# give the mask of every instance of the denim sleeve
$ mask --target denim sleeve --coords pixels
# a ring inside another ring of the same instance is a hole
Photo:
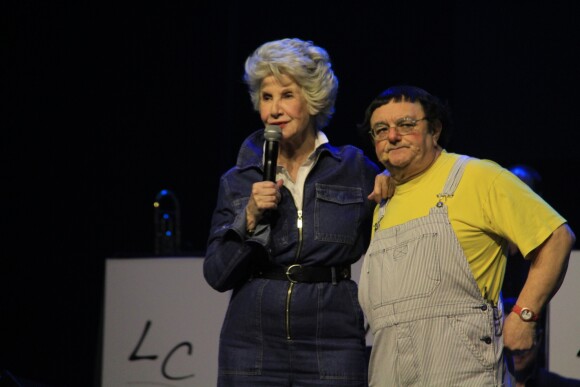
[[[252,272],[253,264],[253,257],[264,254],[270,231],[270,225],[259,225],[252,236],[248,237],[246,233],[246,226],[245,207],[249,198],[236,198],[230,194],[227,179],[221,178],[217,203],[212,218],[210,231],[204,263],[204,277],[211,287],[221,292],[232,289],[239,283],[248,279]]]

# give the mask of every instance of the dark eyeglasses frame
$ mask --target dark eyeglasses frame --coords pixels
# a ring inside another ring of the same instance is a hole
[[[393,128],[398,135],[404,136],[410,134],[414,131],[416,127],[419,122],[425,120],[429,121],[429,117],[425,117],[417,119],[415,119],[408,117],[404,117],[396,121],[395,125],[391,126],[383,125],[385,126],[380,126],[379,133],[374,129],[372,127],[369,133],[372,139],[376,142],[386,140],[388,137],[390,129]]]

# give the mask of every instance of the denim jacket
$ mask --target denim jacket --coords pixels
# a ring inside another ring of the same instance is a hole
[[[301,240],[297,227],[297,209],[289,191],[284,186],[281,190],[282,198],[277,210],[272,212],[268,223],[262,222],[251,237],[246,236],[245,208],[249,198],[253,183],[262,180],[264,130],[259,130],[250,135],[241,146],[236,165],[221,176],[217,204],[213,214],[204,265],[204,275],[208,283],[217,291],[226,291],[234,288],[249,279],[256,265],[268,263],[274,265],[287,266],[295,263],[317,266],[329,266],[353,263],[362,257],[369,241],[374,203],[368,200],[367,195],[373,190],[375,177],[381,170],[359,149],[350,145],[335,147],[327,143],[320,146],[315,150],[317,161],[305,181],[302,212],[303,232]]]

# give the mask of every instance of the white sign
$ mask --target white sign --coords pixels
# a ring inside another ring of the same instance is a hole
[[[221,293],[211,289],[203,277],[203,257],[185,257],[181,258],[145,258],[107,259],[105,274],[105,292],[103,312],[101,387],[142,386],[189,387],[211,387],[217,384],[219,334],[231,292]],[[580,251],[573,251],[565,281],[549,305],[547,334],[548,346],[548,367],[550,371],[568,377],[580,380]],[[362,259],[353,266],[353,279],[358,282]],[[372,334],[367,333],[367,345],[372,346]]]
[[[550,302],[547,326],[547,333],[548,367],[550,371],[569,378],[580,379],[580,251],[572,251],[566,276],[561,287]]]
[[[220,293],[212,289],[203,278],[203,258],[180,258],[107,259],[105,273],[105,287],[102,337],[103,335],[101,386],[106,387],[138,386],[201,387],[216,386],[217,380],[219,334],[231,292]]]

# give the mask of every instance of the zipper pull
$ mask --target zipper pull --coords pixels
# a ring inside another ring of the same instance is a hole
[[[302,229],[303,225],[302,220],[302,210],[298,210],[297,227],[298,229]]]

